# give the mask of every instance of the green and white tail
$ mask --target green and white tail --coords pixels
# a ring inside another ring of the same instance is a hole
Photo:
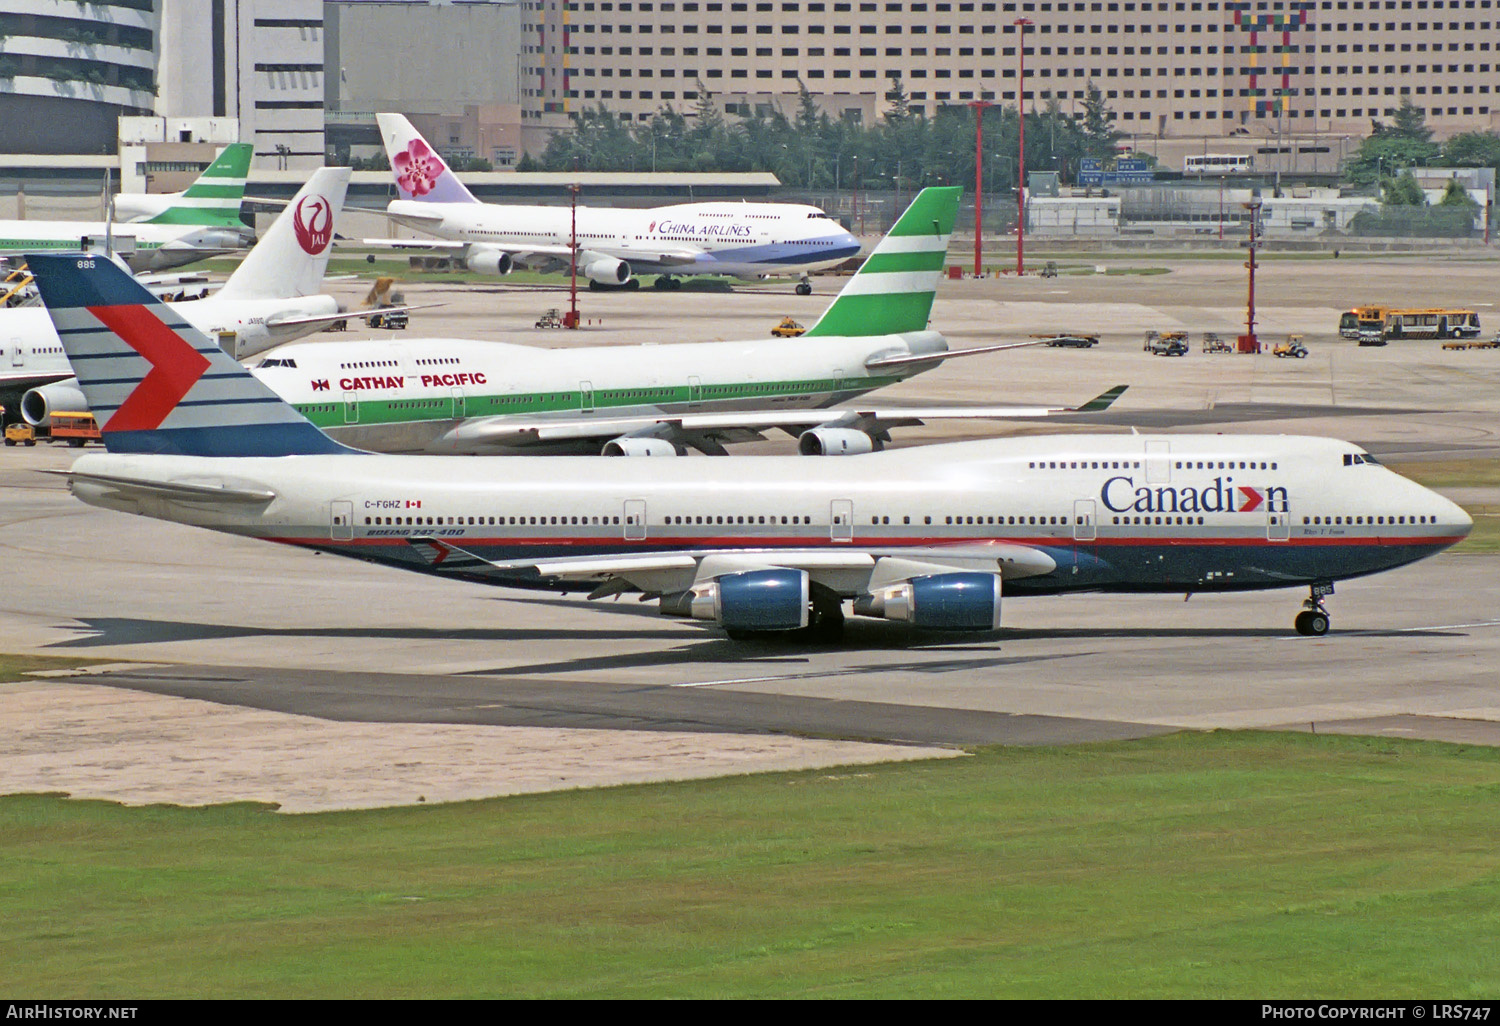
[[[167,201],[163,209],[153,215],[141,219],[143,223],[166,225],[191,225],[244,228],[240,213],[253,151],[251,143],[229,144],[184,192],[161,197]]]
[[[816,323],[802,337],[884,335],[926,330],[955,219],[962,188],[941,187],[923,189]]]

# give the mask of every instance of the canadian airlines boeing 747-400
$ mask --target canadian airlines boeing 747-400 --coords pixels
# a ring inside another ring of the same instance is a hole
[[[55,255],[31,258],[42,293],[109,451],[80,457],[67,472],[73,494],[89,504],[446,577],[523,589],[654,596],[663,613],[715,622],[734,635],[810,629],[832,634],[852,612],[938,630],[992,631],[1001,625],[1001,596],[1075,591],[1198,592],[1303,587],[1311,592],[1294,624],[1302,634],[1323,635],[1330,625],[1322,600],[1338,580],[1372,574],[1429,556],[1465,538],[1473,523],[1457,505],[1383,467],[1357,446],[1333,439],[1285,436],[1074,434],[946,444],[813,461],[791,456],[658,460],[540,457],[488,460],[369,454],[336,443],[116,266],[96,257]]]
[[[569,207],[480,203],[401,114],[380,113],[377,118],[400,196],[384,211],[390,219],[448,243],[364,241],[399,248],[448,248],[473,272],[506,275],[517,262],[551,270],[568,270],[576,237],[578,273],[600,287],[626,285],[639,273],[658,274],[657,288],[674,288],[678,276],[715,275],[755,278],[773,275],[802,275],[799,294],[812,292],[805,273],[835,266],[860,252],[859,241],[815,206],[784,203],[699,202],[643,209],[577,208],[576,234]]]

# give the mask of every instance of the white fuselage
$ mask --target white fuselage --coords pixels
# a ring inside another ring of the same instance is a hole
[[[581,254],[594,253],[626,261],[634,272],[692,275],[715,274],[745,277],[797,273],[833,267],[859,253],[859,241],[817,208],[798,204],[718,202],[639,209],[578,207],[576,237]],[[386,209],[392,219],[444,239],[482,247],[487,244],[523,252],[527,246],[568,247],[574,236],[572,211],[566,206],[515,206],[480,203],[440,203],[396,199]]]
[[[808,565],[808,550],[938,561],[1001,573],[1008,591],[1213,591],[1293,586],[1365,575],[1413,561],[1459,541],[1471,528],[1470,518],[1452,502],[1364,458],[1357,446],[1330,439],[1278,436],[1077,435],[979,441],[890,451],[829,461],[784,457],[659,460],[520,458],[499,463],[428,456],[331,455],[233,459],[109,454],[83,456],[74,473],[275,493],[268,502],[219,502],[117,491],[111,485],[76,478],[73,493],[91,504],[441,575],[449,571],[423,561],[411,540],[437,538],[502,566],[487,582],[526,588],[559,588],[533,567],[505,576],[504,563],[636,553],[723,553],[757,565]],[[870,575],[846,564],[817,582],[847,597],[861,593]],[[1030,569],[1012,581],[1004,563],[1020,552]],[[656,592],[686,584],[664,579]]]
[[[227,299],[216,296],[167,305],[195,327],[216,340],[223,333],[234,333],[239,353],[251,354],[310,335],[326,326],[321,323],[277,326],[278,319],[338,314],[338,302],[328,295],[279,299]],[[73,377],[73,372],[46,309],[39,307],[18,307],[0,311],[0,392],[7,393]]]
[[[104,222],[14,220],[0,222],[0,252],[21,253],[73,252],[82,249],[103,251],[108,236],[118,252],[134,272],[162,271],[200,260],[245,249],[250,237],[249,228],[241,232],[231,228],[135,223],[109,225]]]
[[[940,334],[931,331],[894,335],[547,349],[503,343],[455,339],[413,339],[318,343],[284,347],[267,356],[252,372],[321,428],[348,444],[385,450],[496,453],[509,450],[455,426],[464,420],[526,417],[530,421],[687,413],[720,410],[799,410],[828,406],[908,377],[934,364],[913,364],[894,370],[866,369],[866,360],[878,355],[944,352],[948,347]],[[536,454],[539,442],[523,448]]]

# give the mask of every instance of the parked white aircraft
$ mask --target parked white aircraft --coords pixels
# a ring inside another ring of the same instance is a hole
[[[676,288],[678,275],[724,275],[745,278],[802,274],[797,292],[811,294],[806,272],[836,266],[859,252],[859,241],[816,207],[801,204],[706,202],[641,209],[577,208],[578,273],[600,287],[629,284],[636,273],[658,274],[656,288]],[[569,269],[573,238],[572,213],[568,207],[488,204],[477,200],[402,114],[376,114],[400,197],[387,205],[386,215],[394,221],[445,240],[470,271],[506,275],[517,262],[546,270]],[[365,244],[424,249],[445,248],[435,243],[364,240]]]
[[[186,190],[174,193],[118,193],[113,200],[113,211],[116,223],[144,222],[215,225],[238,228],[245,226],[240,215],[253,149],[251,143],[234,143],[225,147],[216,158]]]
[[[804,454],[848,454],[881,448],[891,428],[936,419],[996,419],[1073,412],[1040,408],[828,408],[940,365],[946,359],[1012,347],[1002,345],[952,351],[928,321],[962,190],[951,187],[923,190],[814,326],[798,338],[547,350],[510,344],[452,339],[311,343],[280,348],[263,359],[253,372],[316,425],[350,445],[376,450],[485,454],[675,455],[689,448],[724,455],[724,443],[758,439],[774,428],[798,437]],[[1124,390],[1122,385],[1080,409],[1103,409]]]
[[[334,443],[235,361],[113,265],[95,258],[35,256],[39,285],[92,408],[100,414],[107,453],[84,455],[66,472],[74,495],[93,505],[453,578],[518,588],[656,597],[663,613],[714,621],[733,635],[841,626],[847,601],[856,613],[933,629],[991,631],[1001,624],[1001,594],[1047,594],[1074,590],[1198,592],[1301,586],[1311,591],[1294,625],[1301,634],[1324,634],[1330,623],[1322,602],[1336,580],[1375,573],[1428,556],[1466,537],[1473,523],[1456,504],[1380,466],[1357,446],[1330,439],[1281,436],[1075,435],[982,441],[867,454],[827,463],[789,457],[661,461],[519,458],[502,462],[362,453]]]
[[[220,290],[206,298],[172,305],[177,313],[241,359],[311,333],[349,316],[334,298],[320,292],[331,248],[333,223],[342,206],[351,172],[346,168],[327,168],[317,170]],[[6,356],[0,363],[0,402],[12,408],[18,396],[21,415],[32,425],[47,425],[53,410],[81,411],[88,408],[46,311],[38,306],[0,310],[0,344]]]
[[[107,222],[23,220],[0,221],[0,254],[46,251],[106,250],[106,246],[125,260],[134,272],[160,271],[242,249],[253,241],[253,231],[241,221],[239,213],[252,147],[247,143],[228,145],[190,187],[182,193],[155,195],[123,194],[115,199],[115,221]]]

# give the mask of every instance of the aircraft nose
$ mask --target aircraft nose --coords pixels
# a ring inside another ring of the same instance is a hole
[[[1429,489],[1427,505],[1431,522],[1436,523],[1439,535],[1452,538],[1455,544],[1469,535],[1474,527],[1472,518],[1460,505]]]

